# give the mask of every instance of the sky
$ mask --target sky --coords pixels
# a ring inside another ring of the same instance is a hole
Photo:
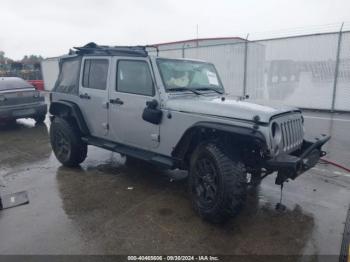
[[[19,59],[26,55],[34,54],[49,57],[65,54],[74,46],[81,46],[89,42],[110,45],[136,45],[151,44],[197,38],[197,24],[199,38],[237,36],[245,38],[247,34],[253,35],[261,32],[268,36],[270,32],[293,32],[306,28],[313,29],[326,28],[350,21],[350,0],[344,0],[214,0],[86,0],[0,0],[0,50],[4,51],[7,57]]]

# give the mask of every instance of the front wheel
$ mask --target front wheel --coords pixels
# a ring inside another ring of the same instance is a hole
[[[87,144],[82,141],[79,132],[76,127],[65,119],[59,117],[55,117],[52,122],[50,129],[50,139],[52,148],[56,157],[64,166],[73,167],[77,166],[84,161],[87,155]]]
[[[237,214],[241,208],[246,198],[246,175],[243,165],[238,156],[234,154],[227,155],[223,147],[214,143],[204,143],[199,145],[193,153],[191,158],[189,180],[190,192],[192,199],[193,206],[196,212],[204,219],[214,223],[220,223]]]

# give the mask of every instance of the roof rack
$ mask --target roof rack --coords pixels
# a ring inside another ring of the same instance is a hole
[[[81,47],[74,47],[75,51],[71,52],[70,53],[70,54],[74,53],[78,55],[84,55],[88,54],[89,55],[120,55],[129,56],[146,57],[148,56],[148,52],[146,50],[146,46],[108,46],[98,45],[93,42],[91,42]]]

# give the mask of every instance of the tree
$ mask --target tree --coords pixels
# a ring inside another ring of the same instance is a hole
[[[5,61],[5,52],[0,50],[0,64],[3,64]]]
[[[6,57],[5,54],[5,52],[0,50],[0,64],[10,64],[14,62],[15,61],[11,59]]]
[[[31,64],[33,65],[39,63],[43,60],[43,57],[39,55],[25,55],[20,62],[24,64]]]

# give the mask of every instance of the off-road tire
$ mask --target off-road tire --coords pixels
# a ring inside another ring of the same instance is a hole
[[[63,118],[55,117],[51,123],[50,132],[50,137],[51,145],[56,157],[62,165],[69,167],[75,167],[84,161],[87,155],[87,144],[82,141],[78,128],[72,123]]]
[[[40,124],[44,122],[46,117],[47,116],[42,114],[40,115],[36,115],[34,118],[34,119],[36,122],[36,124]]]
[[[207,142],[199,145],[192,154],[190,163],[189,180],[189,185],[192,203],[194,209],[203,219],[213,223],[221,223],[236,215],[242,207],[246,199],[247,179],[243,164],[235,153],[226,153],[223,147],[215,143]],[[214,182],[217,187],[213,198],[210,203],[206,203],[200,195],[202,195],[204,189],[207,185],[202,185],[201,179],[198,179],[200,173],[206,173],[210,174],[210,172],[200,172],[198,171],[200,163],[207,160],[210,165],[216,172]],[[199,193],[201,189],[202,193]]]

